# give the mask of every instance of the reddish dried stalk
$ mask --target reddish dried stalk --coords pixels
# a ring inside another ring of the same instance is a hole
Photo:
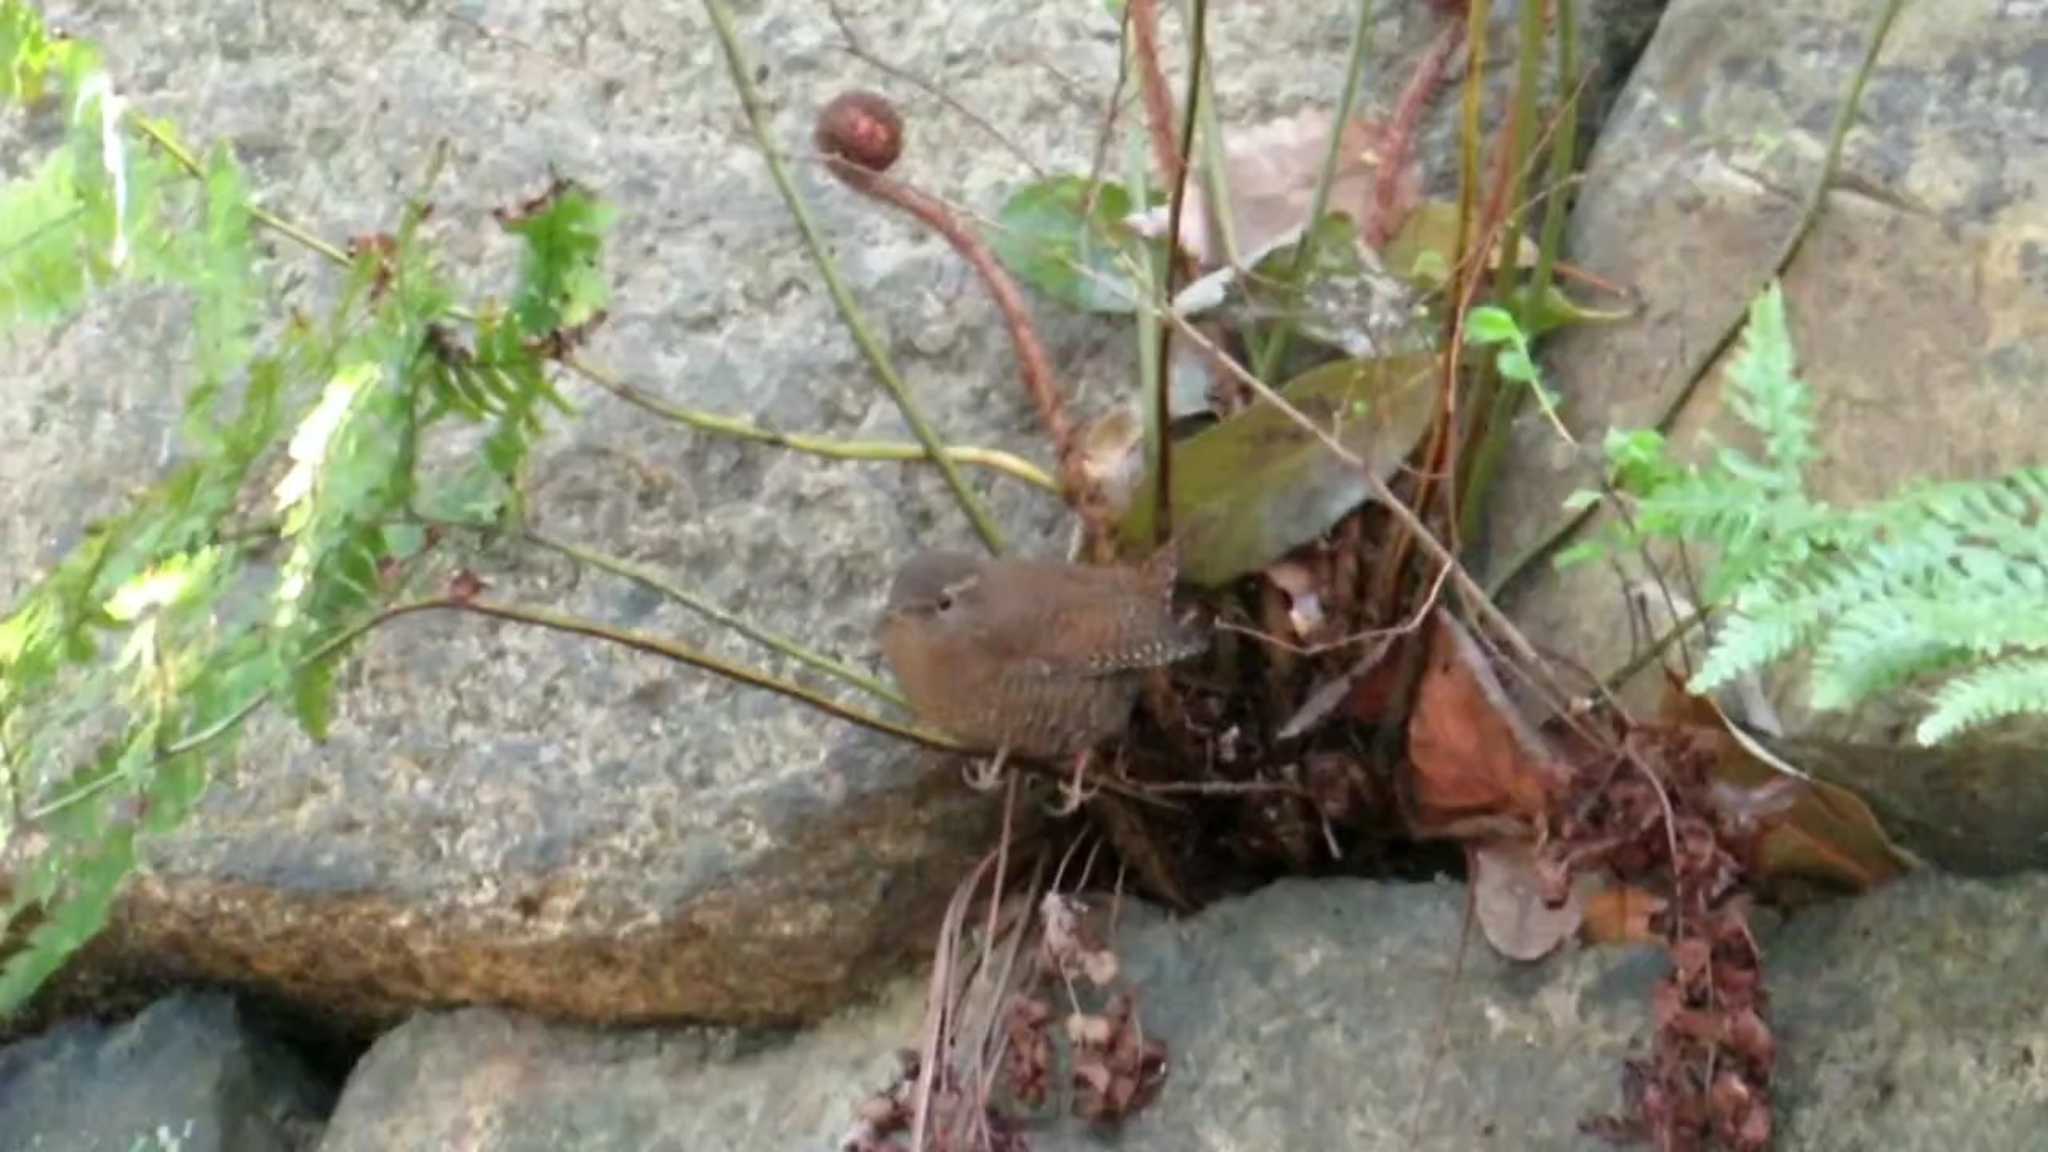
[[[1110,529],[1107,500],[1084,468],[1083,455],[1073,422],[1068,417],[1050,359],[1033,326],[1022,294],[981,239],[963,225],[944,202],[882,172],[901,151],[900,119],[886,100],[875,94],[855,91],[842,94],[825,107],[817,120],[816,141],[832,174],[853,190],[905,212],[943,237],[982,279],[1012,335],[1024,387],[1054,448],[1062,498],[1083,520],[1092,551],[1107,543]]]
[[[1386,147],[1376,173],[1374,192],[1374,236],[1369,239],[1375,248],[1384,246],[1394,233],[1393,211],[1399,200],[1399,181],[1413,147],[1422,117],[1443,85],[1448,64],[1462,45],[1466,25],[1462,19],[1449,22],[1441,31],[1404,86],[1383,137]]]
[[[1175,139],[1175,105],[1160,64],[1157,0],[1131,0],[1126,7],[1133,36],[1141,94],[1145,106],[1148,135],[1163,185],[1170,188],[1178,186],[1185,179],[1184,162]]]

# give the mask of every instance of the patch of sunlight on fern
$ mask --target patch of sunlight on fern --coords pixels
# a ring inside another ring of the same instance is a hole
[[[2048,656],[2005,660],[1985,665],[1951,679],[1935,695],[1932,709],[1916,728],[1916,737],[1923,744],[1931,745],[1997,721],[2023,715],[2048,715]]]

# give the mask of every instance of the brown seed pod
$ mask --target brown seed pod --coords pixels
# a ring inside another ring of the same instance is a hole
[[[902,153],[903,127],[901,116],[886,98],[871,91],[855,89],[840,93],[819,112],[814,131],[814,144],[828,157],[840,158],[870,172],[886,171]]]

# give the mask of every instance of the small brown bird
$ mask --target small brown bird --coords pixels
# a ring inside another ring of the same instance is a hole
[[[1054,561],[987,558],[964,552],[935,551],[912,557],[896,574],[879,630],[884,655],[919,718],[964,742],[1038,758],[1077,756],[1126,727],[1146,670],[1198,654],[1208,648],[1208,631],[1175,619],[1171,603],[1172,569],[1160,563],[1137,568],[1080,565]]]

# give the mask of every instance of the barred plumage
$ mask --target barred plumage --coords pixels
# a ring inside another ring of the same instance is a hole
[[[991,749],[1004,746],[1020,754],[1050,758],[1078,753],[1121,731],[1128,722],[1145,670],[1199,654],[1208,647],[1208,631],[1174,617],[1170,569],[1097,567],[1038,560],[990,559],[959,552],[927,552],[908,561],[896,576],[879,632],[884,654],[918,717],[955,737]]]

